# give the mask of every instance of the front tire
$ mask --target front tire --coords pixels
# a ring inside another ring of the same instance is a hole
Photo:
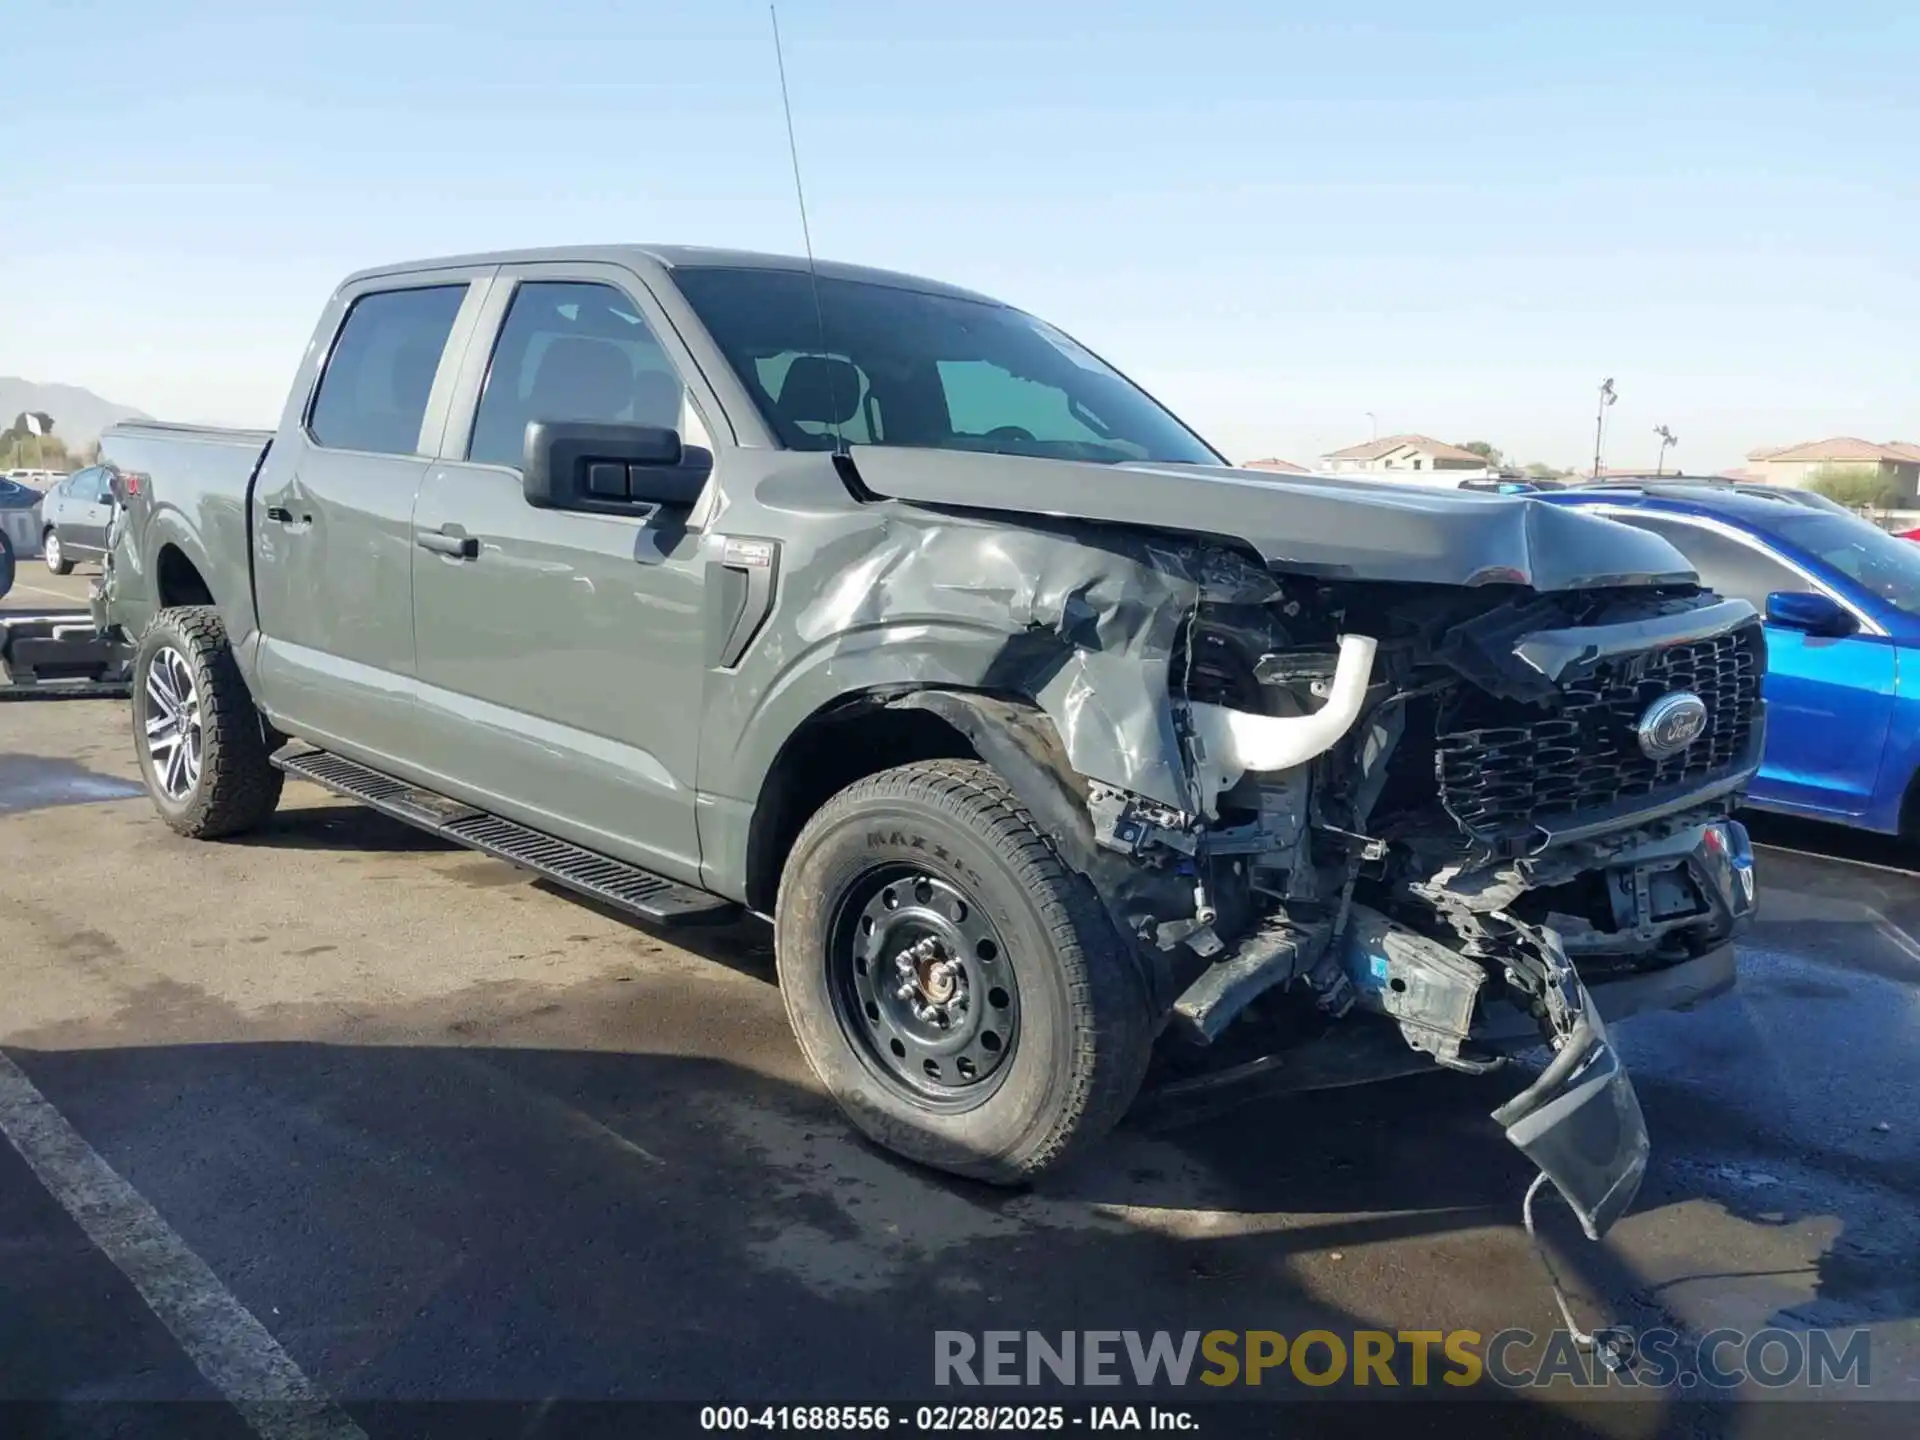
[[[50,526],[43,535],[43,558],[48,570],[54,575],[63,576],[70,574],[75,566],[73,560],[65,554],[64,548],[56,530]]]
[[[219,612],[209,605],[160,610],[141,640],[132,667],[132,720],[136,748],[150,797],[165,822],[179,835],[212,840],[241,833],[259,826],[276,809],[285,777],[270,764],[267,734],[233,656]]]
[[[831,799],[803,828],[783,873],[776,908],[776,964],[789,1017],[810,1066],[855,1125],[876,1142],[915,1161],[996,1185],[1030,1182],[1107,1133],[1131,1104],[1147,1068],[1153,1029],[1142,976],[1086,880],[1067,868],[996,771],[977,761],[940,760],[903,766],[860,780]]]

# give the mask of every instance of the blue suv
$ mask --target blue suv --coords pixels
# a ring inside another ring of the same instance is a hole
[[[1687,556],[1705,584],[1723,595],[1748,600],[1764,617],[1770,658],[1763,691],[1769,707],[1764,763],[1748,794],[1752,806],[1900,835],[1920,832],[1920,611],[1920,544],[1894,537],[1831,502],[1804,492],[1757,487],[1649,482],[1631,486],[1603,485],[1542,495],[1541,500],[1593,510],[1661,535]]]

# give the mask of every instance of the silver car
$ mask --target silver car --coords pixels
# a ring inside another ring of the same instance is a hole
[[[109,486],[109,473],[104,466],[91,466],[72,474],[47,492],[41,506],[41,542],[43,559],[49,571],[60,576],[71,572],[76,562],[101,560],[107,548],[107,538],[115,502]]]

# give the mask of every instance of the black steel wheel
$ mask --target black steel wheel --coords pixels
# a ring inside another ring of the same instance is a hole
[[[803,828],[784,867],[776,910],[776,956],[786,1008],[809,1064],[852,1121],[877,1142],[914,1160],[992,1183],[1021,1184],[1061,1163],[1114,1125],[1137,1091],[1149,1057],[1153,1027],[1139,962],[1118,936],[1087,880],[1068,868],[997,773],[978,761],[938,760],[903,766],[860,780],[832,798]]]
[[[912,866],[879,866],[850,889],[837,908],[827,960],[836,1012],[849,1037],[879,1077],[925,1102],[957,1109],[980,1103],[992,1093],[1019,1039],[1019,984],[1004,940],[979,901],[954,882]]]

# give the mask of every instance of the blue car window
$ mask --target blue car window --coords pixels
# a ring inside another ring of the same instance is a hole
[[[1857,586],[1905,613],[1920,616],[1920,545],[1894,536],[1858,517],[1810,511],[1769,520],[1767,529],[1787,544],[1852,580]]]
[[[1783,563],[1742,542],[1696,524],[1654,513],[1616,516],[1662,537],[1674,545],[1695,569],[1704,585],[1725,597],[1745,600],[1764,615],[1767,595],[1775,591],[1802,591],[1809,588],[1806,581]]]

